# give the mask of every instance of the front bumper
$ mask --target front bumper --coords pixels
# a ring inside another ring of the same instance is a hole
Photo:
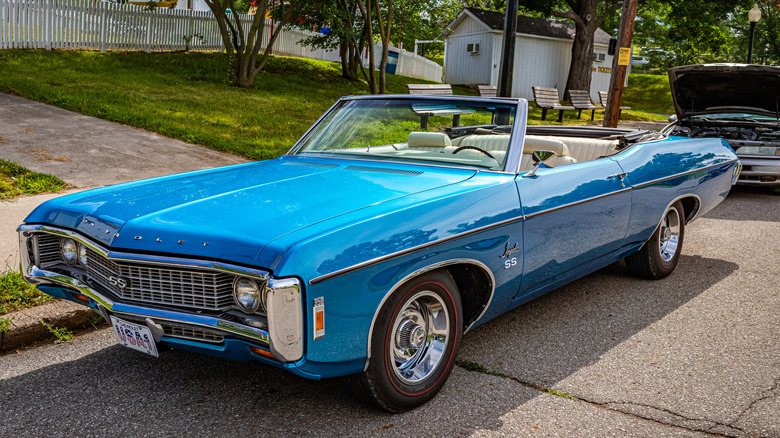
[[[302,361],[303,351],[302,303],[301,290],[297,279],[270,279],[267,299],[269,303],[268,330],[239,323],[221,317],[174,310],[149,307],[120,302],[80,279],[41,268],[35,265],[28,241],[35,232],[57,233],[94,246],[95,244],[69,231],[41,225],[21,225],[19,229],[20,259],[20,270],[27,282],[40,286],[43,291],[89,305],[108,320],[110,315],[146,324],[154,335],[156,341],[161,341],[172,346],[241,361],[255,359],[267,361],[283,367],[296,369],[296,362]],[[197,331],[223,337],[222,345],[217,347],[211,342],[191,339],[184,342],[181,338],[165,337],[162,326],[176,328],[180,330]],[[106,253],[114,260],[138,260],[129,255]],[[240,270],[245,268],[220,264],[221,268]],[[258,355],[258,350],[249,347],[258,347],[271,353]],[[172,263],[164,258],[158,258],[157,263]],[[307,377],[316,377],[302,371],[296,372]],[[192,262],[199,267],[203,268],[203,262]],[[184,262],[180,259],[176,259],[178,265]],[[144,260],[148,261],[149,257],[144,255]]]
[[[743,166],[737,184],[744,185],[770,187],[780,187],[780,157],[739,156]]]

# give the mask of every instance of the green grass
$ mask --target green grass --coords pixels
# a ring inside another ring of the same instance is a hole
[[[53,192],[61,190],[67,187],[65,183],[52,175],[36,173],[22,167],[15,163],[0,158],[0,201],[4,201],[16,198],[23,195],[30,195],[45,192]]]
[[[628,86],[624,89],[623,105],[630,106],[634,109],[640,109],[645,112],[650,113],[670,115],[675,113],[667,75],[630,74]]]
[[[118,122],[253,159],[269,159],[286,152],[314,121],[342,95],[367,94],[365,82],[354,82],[341,78],[339,64],[302,58],[271,57],[264,72],[255,79],[255,89],[243,89],[227,86],[227,69],[224,55],[217,53],[171,53],[50,51],[34,50],[0,50],[0,91],[18,95],[88,115]],[[626,104],[634,107],[632,111],[624,111],[622,121],[664,119],[647,112],[663,112],[652,98],[657,92],[643,92],[633,101],[629,97],[633,91],[630,86],[626,92]],[[425,83],[430,81],[388,74],[388,92],[406,94],[406,83]],[[558,124],[552,111],[546,122],[541,122],[541,109],[532,110],[529,119],[530,124]],[[589,124],[588,116],[578,121],[575,111],[567,111],[564,124]],[[474,95],[476,90],[455,86],[454,94]],[[604,112],[599,110],[595,124],[601,124]],[[655,88],[656,82],[644,80]]]
[[[8,271],[0,275],[0,315],[17,310],[36,306],[54,299],[38,290],[33,286],[24,281],[21,274],[15,271]]]
[[[67,51],[8,50],[0,52],[0,68],[4,70],[0,76],[0,92],[11,93],[88,115],[118,122],[254,159],[268,159],[286,152],[314,121],[342,95],[367,94],[365,82],[354,82],[341,78],[339,64],[307,59],[271,57],[264,72],[255,79],[255,89],[243,89],[227,86],[227,72],[225,56],[218,53],[162,53],[114,52],[110,53]],[[405,83],[424,83],[428,81],[388,74],[388,93],[406,93]]]

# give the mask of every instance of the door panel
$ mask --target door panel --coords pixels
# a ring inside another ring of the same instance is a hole
[[[536,177],[526,178],[518,176],[516,183],[526,219],[524,226],[524,245],[525,253],[522,285],[517,297],[527,295],[570,278],[575,278],[591,271],[596,260],[622,247],[629,219],[631,198],[630,185],[619,165],[611,159],[599,159],[591,162],[560,166],[552,169],[538,169]]]

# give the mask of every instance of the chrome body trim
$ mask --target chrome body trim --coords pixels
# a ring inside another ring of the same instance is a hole
[[[268,311],[268,323],[270,339],[270,348],[274,356],[285,362],[293,362],[303,358],[303,319],[302,312],[303,306],[300,281],[294,278],[272,279],[268,281],[266,300]]]
[[[308,284],[313,285],[354,271],[386,261],[395,258],[405,255],[436,245],[446,243],[464,237],[524,220],[525,216],[518,217],[509,219],[461,233],[456,234],[434,241],[415,246],[410,248],[362,262],[309,280]]]
[[[108,259],[123,262],[142,263],[173,267],[202,269],[261,279],[266,282],[270,276],[268,271],[240,266],[221,262],[202,260],[128,253],[110,251],[77,233],[69,230],[47,225],[20,225],[17,230],[21,236],[35,232],[43,232],[73,239],[100,254]]]
[[[455,259],[433,264],[420,269],[408,275],[396,283],[385,295],[378,305],[370,325],[368,334],[366,362],[364,366],[364,371],[367,369],[371,355],[371,344],[374,327],[379,314],[386,302],[393,293],[404,284],[415,277],[430,271],[455,264],[469,264],[474,265],[480,268],[487,274],[490,279],[490,296],[482,311],[469,326],[464,328],[464,334],[482,318],[492,302],[495,292],[495,278],[491,270],[483,263],[474,259]]]
[[[527,100],[523,99],[518,99],[518,104],[516,108],[514,124],[513,123],[512,133],[505,165],[504,170],[508,173],[517,175],[519,173],[520,165],[527,128],[528,109],[529,105]]]
[[[619,190],[588,198],[570,203],[551,208],[537,212],[526,215],[526,219],[528,219],[570,207],[582,204],[618,194],[633,190],[632,187],[628,187]]]
[[[631,186],[634,188],[639,188],[654,184],[686,175],[697,172],[707,170],[718,167],[734,163],[740,161],[737,159],[732,159],[734,160],[726,161],[712,165],[703,167],[669,176],[648,181],[638,184]]]
[[[627,187],[616,191],[577,201],[515,218],[510,219],[461,233],[449,236],[445,238],[423,244],[393,253],[382,256],[369,260],[326,274],[319,276],[309,280],[308,284],[313,285],[351,272],[430,247],[481,232],[556,211],[565,208],[570,207],[626,192],[634,189],[643,187],[696,172],[726,165],[740,161],[735,159],[717,164],[689,171]],[[696,194],[689,194],[675,199],[678,200],[687,197],[695,197],[700,205],[701,200]],[[695,215],[688,222],[692,221]]]
[[[432,164],[430,166],[446,168],[459,168],[472,169],[484,172],[498,173],[515,175],[519,173],[520,160],[522,153],[522,144],[525,137],[528,109],[529,105],[527,100],[522,98],[510,98],[502,97],[498,98],[458,95],[449,96],[445,95],[383,95],[379,98],[375,95],[343,96],[317,119],[286,153],[287,156],[310,157],[317,157],[314,155],[296,154],[300,146],[318,124],[345,101],[378,99],[387,100],[420,100],[424,101],[435,100],[444,100],[477,102],[481,103],[501,101],[506,104],[512,104],[516,105],[515,119],[513,124],[507,159],[503,171],[487,170],[479,167],[436,165]],[[419,165],[408,161],[399,161],[381,160],[385,162],[399,164],[408,164]],[[359,161],[378,161],[367,158],[339,158],[339,160],[343,159]],[[522,135],[517,134],[522,131]]]

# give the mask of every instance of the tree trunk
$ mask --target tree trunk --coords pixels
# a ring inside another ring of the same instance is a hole
[[[587,14],[580,20],[575,20],[575,27],[576,31],[572,49],[572,57],[565,90],[584,90],[590,92],[590,88],[592,75],[592,65],[595,58],[593,50],[593,39],[597,26],[593,16]],[[589,16],[590,20],[586,20]]]
[[[388,58],[390,40],[390,34],[392,19],[392,12],[393,4],[392,0],[387,0],[387,14],[386,21],[383,23],[379,1],[375,0],[375,3],[378,25],[382,42],[382,55],[380,60],[379,73],[379,94],[386,94],[386,69]]]
[[[377,94],[377,86],[374,71],[374,63],[375,59],[373,47],[372,13],[372,4],[371,0],[366,1],[365,8],[364,7],[361,0],[358,0],[358,5],[364,20],[364,28],[363,32],[369,52],[369,68],[363,71],[368,83],[370,94]]]

